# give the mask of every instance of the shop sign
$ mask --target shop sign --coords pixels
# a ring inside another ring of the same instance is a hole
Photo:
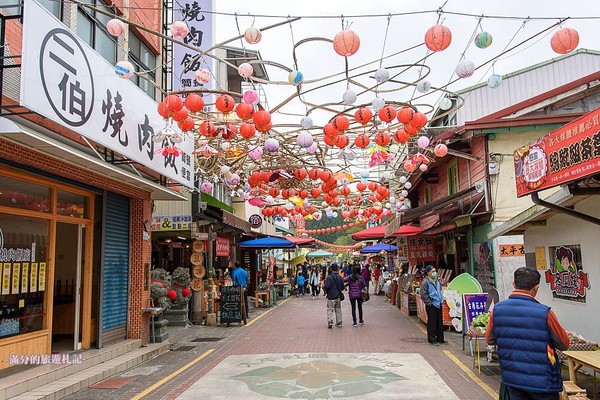
[[[408,256],[410,264],[413,265],[420,261],[435,261],[435,257],[434,244],[433,236],[429,235],[416,235],[414,236],[408,237]]]
[[[205,276],[206,272],[206,270],[204,266],[202,265],[195,265],[193,269],[193,276],[196,278],[202,278]]]
[[[216,256],[230,256],[230,248],[229,239],[227,238],[217,237],[216,240]]]
[[[542,247],[535,247],[535,259],[536,269],[541,270],[545,270],[546,268],[546,260],[545,247],[541,246]]]
[[[463,327],[463,332],[467,332],[473,320],[477,316],[486,312],[486,305],[488,294],[486,293],[477,293],[475,294],[463,294],[463,308],[464,306],[463,314],[465,317],[463,320],[465,325]]]
[[[206,251],[206,245],[204,241],[202,240],[197,240],[193,242],[192,247],[194,252],[197,253],[202,253]]]
[[[244,232],[250,232],[250,223],[228,212],[223,210],[222,215],[223,219],[222,220],[224,224],[231,226],[240,230]]]
[[[262,217],[258,214],[252,214],[249,218],[249,222],[251,227],[254,228],[258,228],[262,225],[263,221]]]
[[[397,255],[399,263],[400,262],[407,262],[409,261],[408,254],[409,256],[408,248],[408,244],[407,237],[398,237],[397,243],[398,251]]]
[[[165,120],[158,114],[157,103],[131,81],[120,78],[115,72],[115,66],[109,63],[43,7],[31,0],[26,0],[23,28],[23,47],[20,104],[81,135],[117,152],[128,159],[135,161],[186,187],[193,188],[194,170],[194,159],[191,155],[194,148],[194,141],[183,136],[183,141],[177,145],[180,155],[162,155],[161,149],[171,143],[165,138],[156,143],[153,136],[165,128]],[[181,135],[176,124],[171,129]],[[45,29],[39,29],[41,23]]]
[[[550,261],[550,268],[546,270],[545,275],[546,282],[549,286],[554,298],[586,303],[586,290],[590,288],[588,273],[583,271],[583,267],[581,259],[581,250],[580,245],[563,245],[555,247],[549,247]]]
[[[195,266],[198,266],[203,264],[204,262],[204,257],[203,253],[197,253],[195,252],[190,255],[190,263]]]
[[[182,41],[201,50],[208,50],[214,43],[214,23],[213,0],[182,0],[177,2],[177,6],[174,10],[174,21],[180,21],[186,24],[189,29],[189,33]],[[200,55],[197,51],[175,43],[173,47],[173,91],[196,89],[202,88],[209,89],[214,88],[214,76],[208,76],[209,82],[202,84],[195,79],[195,72],[200,69],[215,71],[213,58]],[[210,99],[204,95],[205,103],[211,103]]]
[[[152,216],[151,231],[156,232],[164,231],[187,230],[191,230],[192,222],[192,215],[181,215],[179,216]]]
[[[517,195],[519,197],[590,176],[596,174],[600,166],[600,108],[599,108],[515,151],[514,156],[514,166],[516,179]]]
[[[500,257],[508,257],[523,256],[525,255],[525,251],[524,246],[523,244],[500,244],[499,249]]]

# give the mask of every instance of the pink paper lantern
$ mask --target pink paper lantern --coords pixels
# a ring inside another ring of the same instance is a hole
[[[303,148],[307,148],[311,146],[314,142],[314,139],[311,133],[304,131],[299,134],[297,138],[297,142],[299,146]]]
[[[253,73],[253,68],[251,64],[247,63],[243,63],[238,66],[238,73],[241,77],[245,78],[249,78]]]
[[[306,150],[309,154],[313,154],[317,151],[318,147],[316,142],[313,142],[313,144],[309,146]]]
[[[248,151],[248,155],[250,158],[256,161],[263,157],[263,149],[259,146],[257,146]]]
[[[205,84],[209,82],[210,78],[210,71],[209,71],[205,69],[198,69],[195,73],[195,78],[197,82],[201,84]]]
[[[438,157],[443,157],[448,153],[448,149],[446,145],[441,143],[437,145],[436,145],[434,149],[434,154]]]
[[[257,91],[251,89],[246,91],[245,91],[243,95],[243,102],[251,106],[256,106],[259,102],[259,96]]]
[[[266,151],[273,153],[273,152],[277,152],[279,149],[279,142],[274,138],[270,138],[265,141],[264,147]]]
[[[184,22],[180,21],[176,21],[171,24],[170,31],[172,35],[174,38],[182,40],[186,38],[189,32],[189,28],[188,27]]]
[[[254,44],[258,43],[261,39],[262,38],[262,34],[259,29],[253,26],[246,29],[246,30],[244,34],[244,39],[250,44]]]
[[[123,35],[125,31],[125,26],[124,22],[119,19],[114,18],[116,19],[113,19],[109,20],[106,26],[109,33],[114,36],[118,37]]]
[[[417,143],[420,148],[426,148],[430,143],[430,139],[426,136],[421,136],[417,139]]]
[[[204,193],[209,194],[211,194],[213,189],[213,185],[212,183],[208,181],[203,181],[200,186],[200,190]]]
[[[415,170],[416,166],[411,160],[408,160],[404,162],[404,169],[408,172],[412,172]]]

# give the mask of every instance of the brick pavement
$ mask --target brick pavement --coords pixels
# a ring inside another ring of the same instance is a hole
[[[462,349],[461,334],[447,332],[447,339],[451,342],[445,346],[431,346],[426,342],[423,327],[414,317],[407,317],[397,308],[384,301],[383,296],[374,296],[364,306],[365,324],[354,328],[352,324],[349,301],[343,301],[344,327],[327,330],[324,296],[314,300],[308,295],[303,298],[293,298],[273,309],[262,309],[252,313],[254,317],[246,327],[239,327],[235,324],[229,327],[212,327],[196,326],[172,329],[170,340],[181,346],[194,346],[185,352],[172,351],[145,364],[123,374],[118,377],[136,377],[134,381],[117,390],[103,389],[86,389],[69,398],[78,400],[95,399],[130,399],[148,387],[177,370],[209,349],[216,349],[205,358],[168,381],[145,398],[173,400],[230,355],[287,353],[418,353],[429,363],[459,399],[491,399],[490,393],[499,388],[499,376],[476,375],[470,368],[472,360]],[[217,342],[199,343],[191,340],[204,337],[223,338]],[[491,388],[487,392],[472,379],[478,380]],[[268,311],[258,319],[257,315]],[[462,366],[457,365],[453,359],[457,360]],[[203,397],[210,398],[208,392]]]

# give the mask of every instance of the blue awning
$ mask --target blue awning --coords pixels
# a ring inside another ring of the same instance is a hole
[[[244,248],[267,249],[284,248],[291,248],[296,247],[294,243],[288,240],[282,238],[268,237],[246,241],[239,243],[239,247]]]
[[[398,247],[390,244],[380,243],[375,245],[364,248],[359,252],[364,254],[373,253],[378,253],[382,251],[390,252],[394,252],[398,250]]]

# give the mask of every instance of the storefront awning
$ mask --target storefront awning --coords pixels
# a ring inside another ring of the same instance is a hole
[[[385,237],[385,233],[386,225],[380,225],[374,227],[368,228],[352,234],[352,238],[358,241],[362,240],[375,239],[382,239]]]
[[[434,201],[428,204],[406,211],[402,217],[402,221],[407,223],[415,219],[426,215],[432,213],[437,212],[441,210],[450,204],[456,201],[473,194],[476,193],[476,187],[474,186],[451,195]]]
[[[15,122],[4,117],[0,117],[0,137],[7,140],[40,152],[97,173],[135,186],[151,193],[151,200],[188,200],[185,196],[139,175],[107,162],[100,158],[99,155],[93,154],[91,149],[69,140],[51,131],[41,127],[33,128],[23,124]]]

